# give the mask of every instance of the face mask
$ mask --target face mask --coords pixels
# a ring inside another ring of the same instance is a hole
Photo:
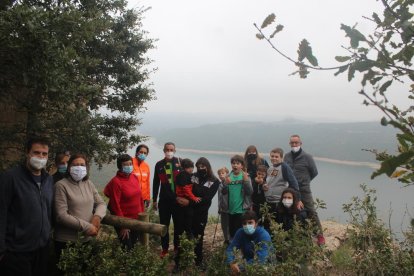
[[[77,182],[81,181],[87,174],[87,170],[85,166],[72,166],[70,169],[70,174],[74,181],[75,180]]]
[[[291,147],[292,152],[296,153],[297,152],[300,150],[300,146],[295,146],[297,147]]]
[[[198,169],[197,171],[199,175],[200,176],[205,177],[207,174],[207,170],[205,169]]]
[[[47,163],[47,159],[45,158],[31,157],[29,161],[29,162],[33,169],[39,170],[43,169],[46,165]]]
[[[126,173],[127,174],[131,174],[133,170],[133,166],[123,166],[122,168],[122,172]]]
[[[67,165],[58,165],[58,172],[64,174],[62,173],[66,173],[67,169]]]
[[[137,158],[142,161],[144,161],[146,159],[146,155],[144,154],[141,154],[137,155]]]
[[[249,154],[248,153],[247,158],[249,161],[253,161],[257,158],[257,154]]]
[[[282,201],[283,205],[287,208],[290,208],[293,204],[293,199],[283,199]]]
[[[247,235],[251,235],[255,232],[255,228],[254,225],[250,224],[246,224],[248,225],[243,225],[243,229],[244,231]]]
[[[165,153],[165,157],[168,159],[172,159],[174,156],[174,152],[170,151]]]

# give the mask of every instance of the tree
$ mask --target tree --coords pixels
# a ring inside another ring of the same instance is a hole
[[[257,38],[266,40],[276,52],[292,62],[299,69],[292,74],[298,74],[302,78],[306,78],[312,70],[336,70],[335,76],[344,73],[348,73],[348,81],[354,80],[356,74],[361,74],[362,80],[362,89],[358,92],[365,98],[363,104],[374,106],[383,112],[384,116],[381,120],[382,126],[391,125],[399,130],[397,137],[398,148],[395,154],[371,150],[376,156],[377,160],[381,161],[381,167],[372,174],[372,178],[382,174],[395,178],[407,185],[414,184],[414,106],[402,109],[390,102],[387,93],[388,88],[398,82],[408,85],[409,94],[408,98],[410,103],[414,98],[414,70],[412,66],[412,61],[414,53],[414,36],[413,15],[411,10],[414,0],[381,0],[384,7],[382,16],[375,13],[365,18],[375,25],[375,32],[363,35],[357,28],[342,24],[341,28],[350,40],[350,45],[345,48],[349,55],[335,57],[336,61],[343,64],[328,68],[319,66],[317,58],[313,55],[310,43],[304,38],[300,43],[297,51],[298,55],[297,59],[293,59],[278,49],[272,42],[277,33],[283,30],[283,25],[275,23],[276,16],[272,14],[267,17],[260,27],[254,24],[258,31]],[[269,32],[265,34],[265,28],[269,29],[273,27]]]
[[[141,137],[133,133],[140,121],[137,115],[145,109],[144,104],[154,98],[154,92],[147,80],[152,70],[148,66],[151,62],[145,55],[149,49],[153,48],[153,40],[146,37],[141,21],[144,10],[127,9],[125,0],[10,0],[9,3],[0,5],[0,107],[3,111],[0,134],[0,147],[5,154],[0,156],[3,169],[8,167],[22,155],[24,141],[30,136],[43,135],[49,138],[52,143],[52,152],[67,150],[85,153],[100,164],[111,161],[117,153],[124,152],[126,148],[139,142]],[[9,154],[13,148],[14,154]]]

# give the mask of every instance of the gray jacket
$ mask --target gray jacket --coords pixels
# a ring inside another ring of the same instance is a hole
[[[310,182],[318,175],[318,171],[315,163],[313,157],[309,154],[300,149],[298,156],[293,160],[293,154],[291,151],[287,153],[284,158],[284,162],[285,162],[291,167],[298,182],[301,193],[306,192],[311,192],[310,186]]]
[[[222,214],[223,213],[228,213],[228,198],[227,194],[223,194],[223,189],[224,189],[226,184],[220,182],[218,190],[218,213]]]

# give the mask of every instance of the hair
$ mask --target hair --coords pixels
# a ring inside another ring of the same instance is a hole
[[[213,181],[217,180],[212,170],[212,169],[211,165],[207,158],[204,157],[200,157],[196,162],[195,166],[196,166],[198,170],[198,167],[201,165],[205,166],[207,170],[207,179]]]
[[[280,148],[275,148],[271,150],[270,153],[278,153],[280,156],[281,157],[283,158],[284,153],[282,149]]]
[[[149,153],[149,147],[148,146],[144,144],[141,144],[137,146],[135,154],[137,154],[141,148],[146,148],[147,150],[148,155]]]
[[[194,164],[193,161],[189,160],[191,159],[185,158],[181,160],[181,167],[184,169],[190,168],[194,168]]]
[[[241,218],[242,224],[249,220],[254,220],[256,223],[258,220],[258,218],[256,212],[251,210],[247,210],[242,216]]]
[[[70,177],[70,169],[72,166],[72,162],[76,159],[81,158],[85,160],[85,164],[87,169],[87,175],[81,180],[88,180],[89,176],[89,162],[86,156],[87,155],[85,155],[81,153],[77,153],[73,155],[72,154],[68,162],[67,170],[66,175],[66,177]]]
[[[54,160],[56,167],[66,156],[70,157],[71,156],[67,154],[66,151],[65,152],[61,152],[57,154],[56,155]]]
[[[168,145],[170,145],[174,146],[174,150],[176,147],[176,145],[172,142],[166,142],[164,145],[163,151],[164,150],[165,150]]]
[[[118,170],[122,171],[122,164],[123,162],[132,161],[132,157],[130,155],[126,154],[122,154],[118,156],[117,161],[117,166]]]
[[[252,145],[248,146],[245,152],[244,157],[245,163],[248,168],[251,165],[248,161],[248,153],[252,151],[255,151],[256,153],[256,158],[253,162],[253,164],[257,167],[262,164],[263,164],[263,158],[261,158],[258,151],[256,146]]]
[[[230,162],[232,163],[237,162],[242,164],[244,169],[245,165],[245,161],[244,158],[240,155],[235,155],[231,157]]]
[[[259,165],[257,168],[257,172],[260,172],[267,173],[267,167],[264,165]]]
[[[32,148],[33,144],[39,144],[43,145],[48,146],[50,145],[49,141],[44,137],[32,137],[28,139],[26,143],[26,153],[29,153]]]
[[[282,193],[280,198],[280,202],[278,204],[277,208],[277,212],[282,213],[283,213],[287,212],[293,214],[299,214],[300,210],[297,208],[297,204],[299,200],[297,191],[291,188],[286,188]],[[287,193],[291,193],[293,197],[293,205],[288,209],[282,204],[283,195]]]
[[[290,136],[290,138],[294,138],[295,137],[299,138],[299,139],[301,143],[301,138],[298,134],[294,134]]]
[[[220,174],[223,170],[227,175],[229,172],[229,171],[227,167],[222,167],[218,169],[217,174]]]

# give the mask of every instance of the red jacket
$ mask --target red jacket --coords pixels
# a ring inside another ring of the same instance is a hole
[[[144,212],[144,205],[139,182],[137,177],[133,174],[128,175],[122,172],[117,171],[117,173],[106,186],[104,190],[104,194],[110,199],[109,204],[109,208],[112,214],[118,216],[130,218],[137,219],[139,213]]]
[[[194,201],[198,198],[193,194],[192,189],[193,184],[185,184],[187,185],[182,185],[178,186],[177,184],[176,189],[176,195],[179,197],[183,197],[188,199]]]

